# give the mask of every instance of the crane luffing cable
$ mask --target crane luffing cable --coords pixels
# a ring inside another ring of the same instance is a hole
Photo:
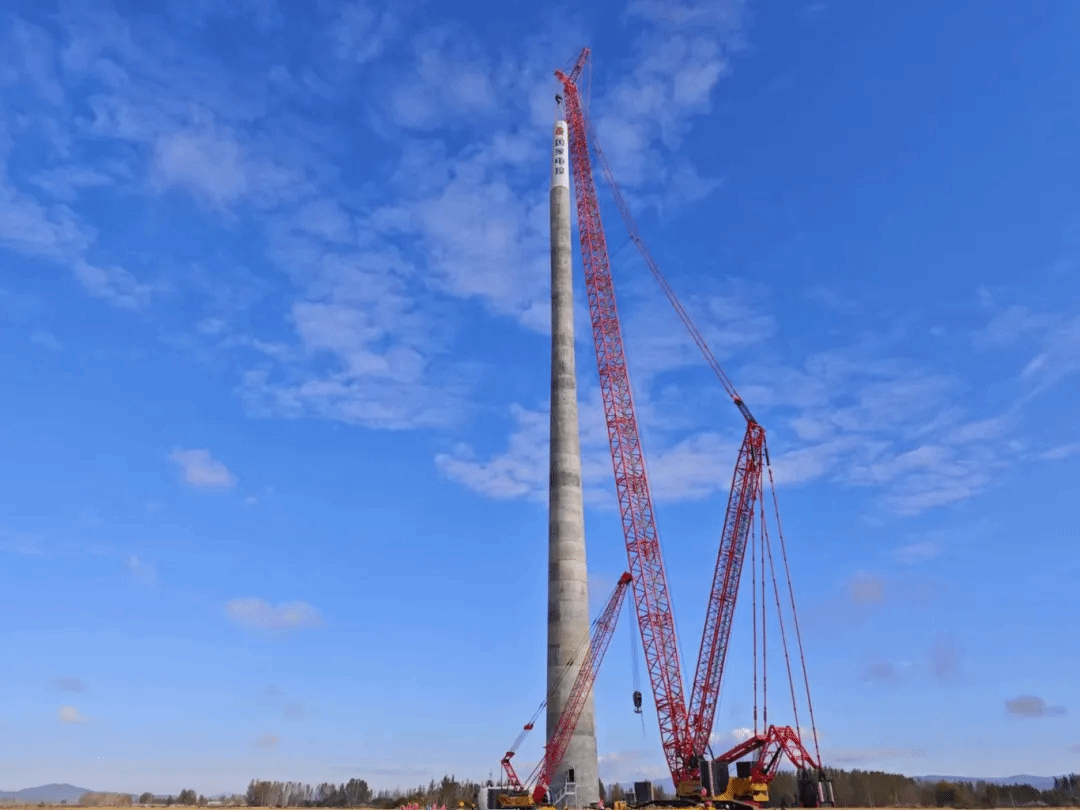
[[[700,776],[700,759],[709,745],[747,542],[760,512],[763,588],[765,557],[769,557],[779,611],[779,594],[761,499],[764,473],[767,469],[775,506],[777,497],[763,429],[747,407],[648,250],[584,112],[576,83],[588,61],[589,49],[584,48],[569,74],[558,71],[567,118],[579,233],[591,321],[618,496],[642,642],[657,709],[661,738],[675,785]],[[673,618],[634,407],[610,267],[610,262],[591,169],[590,146],[596,155],[630,235],[666,297],[748,425],[734,471],[689,709],[684,698]],[[760,750],[756,774],[769,779],[783,752],[799,767],[809,762],[820,771],[820,753],[816,758],[807,753],[793,728],[770,726],[736,749]],[[782,531],[778,523],[792,612],[795,608]],[[796,615],[795,626],[808,702],[810,693]],[[794,686],[782,623],[781,632],[793,700]],[[734,758],[735,749],[722,756],[726,762]]]

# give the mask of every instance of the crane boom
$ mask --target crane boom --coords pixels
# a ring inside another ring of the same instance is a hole
[[[576,81],[589,55],[586,47],[569,75],[557,70],[555,75],[563,85],[580,240],[590,315],[617,494],[630,569],[635,606],[644,649],[644,656],[656,705],[663,750],[676,783],[686,774],[692,752],[687,737],[687,715],[673,615],[632,395],[607,248],[591,168],[585,122]]]
[[[626,592],[626,587],[631,581],[631,573],[624,573],[620,578],[606,606],[597,621],[596,628],[587,656],[580,669],[565,706],[552,733],[543,758],[530,780],[535,780],[532,796],[534,802],[541,803],[555,769],[563,759],[612,637]]]
[[[767,453],[764,429],[754,421],[748,424],[739,453],[733,476],[712,586],[709,596],[703,633],[691,696],[689,713],[694,749],[701,756],[708,746],[714,722],[747,544],[762,484],[763,456]]]
[[[532,801],[538,805],[547,791],[554,771],[564,757],[612,637],[631,577],[630,573],[624,573],[618,581],[604,609],[594,623],[594,631],[583,660],[563,710],[558,719],[542,758],[523,784],[519,778],[511,761],[524,737],[533,727],[533,721],[527,723],[510,750],[504,756],[501,763],[511,788],[517,791],[524,791],[526,785],[532,785]]]
[[[705,359],[747,423],[746,429],[733,476],[713,581],[710,592],[688,712],[690,744],[693,754],[699,757],[706,751],[713,726],[749,533],[762,487],[763,458],[767,453],[764,428],[757,422],[662,272],[641,236],[638,227],[591,126],[585,121],[590,144],[630,237],[637,247],[645,263]]]

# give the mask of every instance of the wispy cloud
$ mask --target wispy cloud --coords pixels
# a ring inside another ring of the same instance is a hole
[[[237,624],[245,628],[257,630],[280,631],[317,627],[323,624],[322,618],[317,610],[306,601],[295,601],[274,605],[262,599],[250,597],[232,599],[225,604],[226,615]]]
[[[1080,442],[1073,442],[1056,446],[1040,454],[1040,459],[1051,461],[1067,459],[1080,453]]]
[[[535,155],[546,151],[553,97],[552,56],[568,41],[589,39],[579,25],[535,30],[514,48],[501,47],[450,20],[419,19],[406,44],[402,22],[409,12],[351,3],[315,11],[317,51],[304,65],[267,65],[263,82],[230,81],[220,59],[170,38],[165,19],[147,15],[134,30],[109,9],[67,8],[56,20],[66,46],[45,30],[27,26],[6,34],[27,91],[53,104],[45,143],[56,159],[23,186],[8,178],[0,195],[0,238],[17,250],[70,266],[87,292],[122,308],[148,309],[164,294],[189,294],[203,308],[190,342],[236,356],[237,392],[253,415],[282,418],[315,417],[380,429],[461,428],[474,413],[479,388],[495,374],[461,350],[466,313],[476,304],[494,319],[492,329],[548,330],[546,200],[536,193]],[[880,339],[741,369],[740,389],[770,428],[778,482],[789,487],[820,481],[874,489],[894,512],[909,515],[982,494],[1024,452],[1006,415],[956,411],[958,381],[903,359],[904,353]],[[619,21],[634,33],[626,56],[594,67],[590,109],[597,131],[634,207],[667,204],[717,187],[679,154],[679,145],[696,120],[711,109],[718,86],[745,45],[746,5],[735,0],[695,5],[633,0]],[[692,345],[658,313],[655,300],[627,314],[627,341],[659,500],[698,498],[727,489],[736,436],[690,415],[693,386],[671,376],[701,363]],[[101,244],[91,215],[75,203],[89,190],[111,188],[138,195],[189,194],[210,214],[249,227],[255,245],[281,272],[272,282],[231,266],[185,272],[147,269]],[[509,413],[513,435],[505,452],[482,456],[463,445],[445,449],[435,461],[442,473],[492,497],[534,497],[545,481],[543,456],[523,447],[535,434],[544,409],[528,402]],[[701,276],[699,296],[686,301],[719,356],[761,349],[777,336],[777,320],[763,293],[726,280],[713,290]],[[363,194],[344,175],[336,156],[351,134],[303,114],[312,97],[330,106],[343,102],[352,83],[376,77],[387,92],[357,110],[382,155]],[[993,314],[986,341],[1047,337],[1024,372],[1038,385],[1070,372],[1071,321],[1025,310]],[[99,161],[74,160],[77,145],[87,140],[108,146]],[[850,310],[852,303],[820,289],[807,293],[823,303]],[[587,473],[608,465],[602,449],[586,449]],[[610,485],[597,473],[592,499],[609,500]],[[280,15],[258,12],[259,26],[280,26]],[[264,309],[256,329],[248,315],[256,300]],[[383,58],[392,51],[405,62],[392,68]],[[433,128],[469,134],[449,139]],[[84,88],[70,99],[65,86]]]
[[[172,451],[169,457],[179,468],[184,481],[191,486],[202,489],[231,489],[236,483],[236,477],[223,463],[213,458],[208,449],[185,449],[177,448]]]
[[[1065,716],[1068,712],[1063,706],[1048,705],[1043,698],[1030,695],[1024,695],[1005,700],[1005,709],[1008,716],[1026,718],[1053,717]]]
[[[1005,294],[980,288],[979,297],[983,307],[992,317],[986,326],[974,333],[973,338],[976,346],[988,348],[1023,348],[1027,353],[1017,378],[1027,386],[1026,398],[1037,396],[1054,387],[1064,380],[1080,372],[1080,313],[1037,311],[1022,303],[998,303]]]

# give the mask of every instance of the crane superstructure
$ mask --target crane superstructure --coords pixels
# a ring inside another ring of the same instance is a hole
[[[569,73],[558,70],[555,75],[562,84],[583,267],[616,488],[644,654],[657,712],[661,742],[678,796],[698,795],[704,781],[713,782],[712,773],[704,773],[748,541],[760,516],[763,609],[765,601],[765,561],[767,552],[779,609],[779,594],[761,499],[765,470],[772,485],[765,431],[745,404],[647,249],[603,153],[589,129],[577,83],[590,54],[586,47]],[[591,167],[590,143],[629,232],[652,274],[747,424],[735,466],[689,703],[684,693],[674,619],[625,354],[607,246]],[[817,804],[831,803],[831,791],[824,779],[819,757],[808,753],[796,728],[767,725],[760,734],[757,727],[757,619],[755,578],[755,729],[752,737],[716,759],[726,764],[755,751],[759,754],[750,766],[749,782],[768,785],[784,753],[799,770],[804,785],[813,774]],[[781,619],[794,709],[795,692]],[[805,682],[806,672],[796,617],[795,627]],[[794,613],[794,597],[788,576],[788,589]],[[810,794],[800,786],[804,805]],[[763,696],[765,671],[762,654]]]

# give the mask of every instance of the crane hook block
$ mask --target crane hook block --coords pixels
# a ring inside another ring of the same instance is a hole
[[[642,692],[636,689],[633,693],[633,699],[634,709],[635,713],[642,713]]]

